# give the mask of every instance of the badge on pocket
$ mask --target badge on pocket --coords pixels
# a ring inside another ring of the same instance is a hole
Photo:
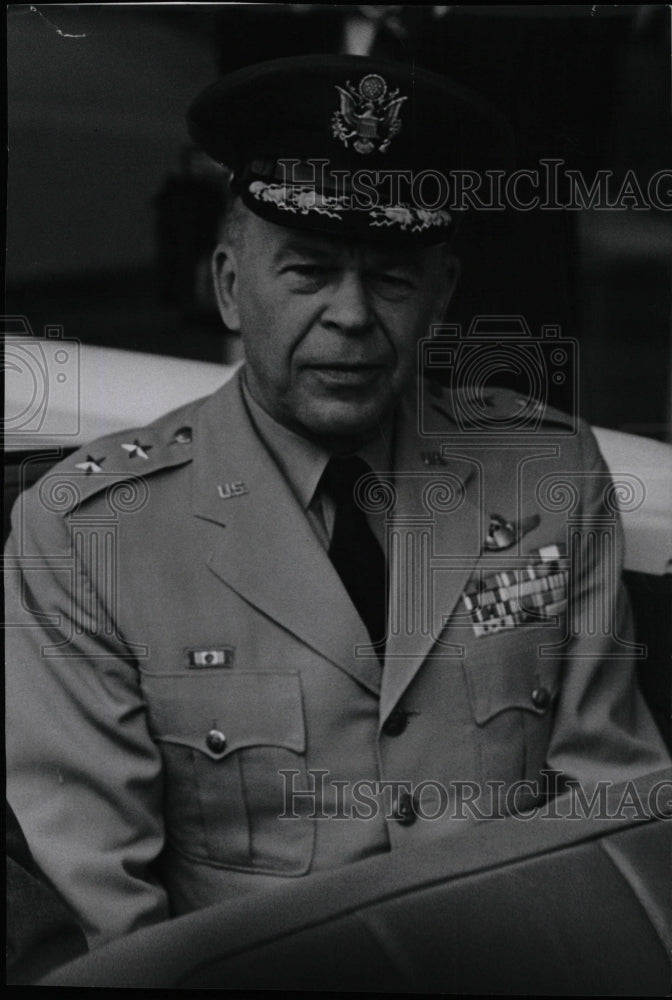
[[[201,669],[215,667],[232,667],[234,662],[234,648],[230,646],[223,646],[216,648],[190,648],[185,650],[187,657],[187,664],[190,669]]]

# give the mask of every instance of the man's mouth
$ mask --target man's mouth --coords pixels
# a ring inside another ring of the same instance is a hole
[[[385,365],[381,363],[326,363],[324,364],[312,364],[307,366],[308,370],[318,377],[321,381],[330,384],[356,387],[369,385],[385,371]]]

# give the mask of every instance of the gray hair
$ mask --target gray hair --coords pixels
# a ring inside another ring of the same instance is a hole
[[[239,197],[229,190],[225,210],[221,221],[219,234],[220,242],[226,243],[240,251],[244,244],[244,236],[247,218],[247,210]]]

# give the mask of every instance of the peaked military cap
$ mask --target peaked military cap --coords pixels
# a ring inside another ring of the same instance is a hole
[[[215,160],[232,170],[232,187],[251,211],[267,220],[292,228],[309,229],[351,237],[431,243],[446,241],[454,228],[457,216],[451,205],[451,171],[502,169],[512,158],[510,128],[501,116],[476,95],[440,75],[408,64],[377,61],[365,57],[322,54],[271,61],[250,66],[224,77],[199,95],[187,113],[191,137]]]

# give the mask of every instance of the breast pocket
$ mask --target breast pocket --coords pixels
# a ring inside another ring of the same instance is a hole
[[[545,765],[560,687],[562,666],[559,658],[540,657],[539,652],[539,629],[519,628],[474,643],[463,665],[466,685],[479,743],[482,775],[484,780],[498,779],[506,781],[535,780]]]
[[[162,750],[165,767],[165,810],[168,839],[174,847],[191,857],[224,867],[273,874],[299,875],[309,870],[313,850],[314,822],[307,818],[279,818],[285,810],[285,770],[293,773],[287,782],[290,787],[306,788],[306,739],[300,678],[297,672],[274,673],[203,670],[187,674],[143,674],[143,682],[151,734]]]

